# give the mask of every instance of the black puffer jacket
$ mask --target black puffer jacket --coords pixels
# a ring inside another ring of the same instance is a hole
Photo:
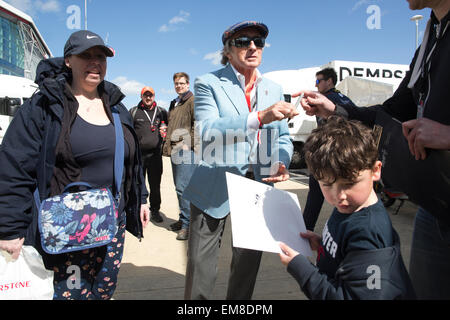
[[[56,160],[55,151],[64,121],[64,107],[72,97],[67,85],[71,80],[71,73],[65,68],[63,58],[54,58],[41,61],[38,66],[36,82],[39,86],[39,91],[20,107],[5,135],[0,150],[0,240],[9,240],[25,236],[25,244],[34,246],[39,249],[39,236],[37,224],[37,211],[33,196],[34,189],[39,188],[41,200],[49,197],[52,193],[51,183],[55,178],[56,171],[55,166]],[[128,159],[129,165],[124,168],[126,176],[127,203],[125,209],[127,217],[126,222],[127,230],[138,238],[142,238],[142,224],[140,220],[140,209],[141,203],[145,203],[148,195],[142,175],[139,147],[130,114],[120,101],[124,98],[119,88],[111,83],[104,81],[98,88],[103,101],[108,106],[107,113],[111,119],[111,106],[115,106],[119,113],[127,142],[135,145],[134,159]]]

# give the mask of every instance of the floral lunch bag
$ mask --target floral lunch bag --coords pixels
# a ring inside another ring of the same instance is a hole
[[[105,188],[99,189],[91,189],[72,193],[68,192],[45,199],[41,204],[39,210],[38,224],[41,237],[41,244],[45,252],[52,254],[56,254],[87,249],[108,244],[113,238],[117,231],[117,225],[118,211],[113,197],[109,189]],[[70,188],[79,183],[75,183],[67,186],[65,190]]]

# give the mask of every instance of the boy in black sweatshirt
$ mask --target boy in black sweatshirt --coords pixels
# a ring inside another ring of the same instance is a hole
[[[382,203],[373,190],[373,182],[381,178],[381,163],[378,159],[377,147],[371,130],[356,121],[348,121],[339,117],[333,116],[328,118],[325,124],[314,130],[304,146],[306,163],[311,174],[318,180],[325,199],[335,207],[325,226],[321,236],[310,231],[301,234],[302,237],[309,239],[312,249],[317,251],[317,266],[313,265],[302,255],[292,249],[284,243],[280,243],[281,251],[280,258],[290,274],[297,280],[303,292],[311,299],[415,299],[415,295],[406,269],[401,256],[399,238]]]

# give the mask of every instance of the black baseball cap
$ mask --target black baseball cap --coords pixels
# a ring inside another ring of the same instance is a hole
[[[102,38],[97,34],[93,32],[86,30],[81,30],[75,32],[71,34],[64,47],[64,57],[67,57],[71,55],[77,55],[93,47],[98,46],[102,48],[106,56],[110,57],[114,56],[114,50],[106,46]]]
[[[268,28],[264,23],[255,21],[243,21],[235,24],[231,26],[226,30],[224,32],[222,36],[222,40],[223,44],[234,34],[240,30],[248,28],[256,28],[260,32],[261,36],[265,38],[267,37],[269,32]]]

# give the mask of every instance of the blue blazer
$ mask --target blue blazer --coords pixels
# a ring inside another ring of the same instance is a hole
[[[244,176],[251,164],[257,181],[270,175],[270,168],[273,163],[280,161],[288,167],[292,156],[293,146],[290,138],[286,120],[276,121],[264,126],[260,132],[261,144],[257,140],[258,131],[247,129],[247,119],[250,114],[243,90],[231,66],[229,65],[220,70],[200,76],[194,82],[194,112],[196,124],[196,141],[201,143],[201,147],[197,149],[195,159],[198,164],[182,196],[188,200],[194,205],[212,217],[219,219],[229,215],[229,205],[225,171]],[[262,110],[283,99],[283,92],[279,85],[267,79],[263,78],[257,87],[257,110]]]

